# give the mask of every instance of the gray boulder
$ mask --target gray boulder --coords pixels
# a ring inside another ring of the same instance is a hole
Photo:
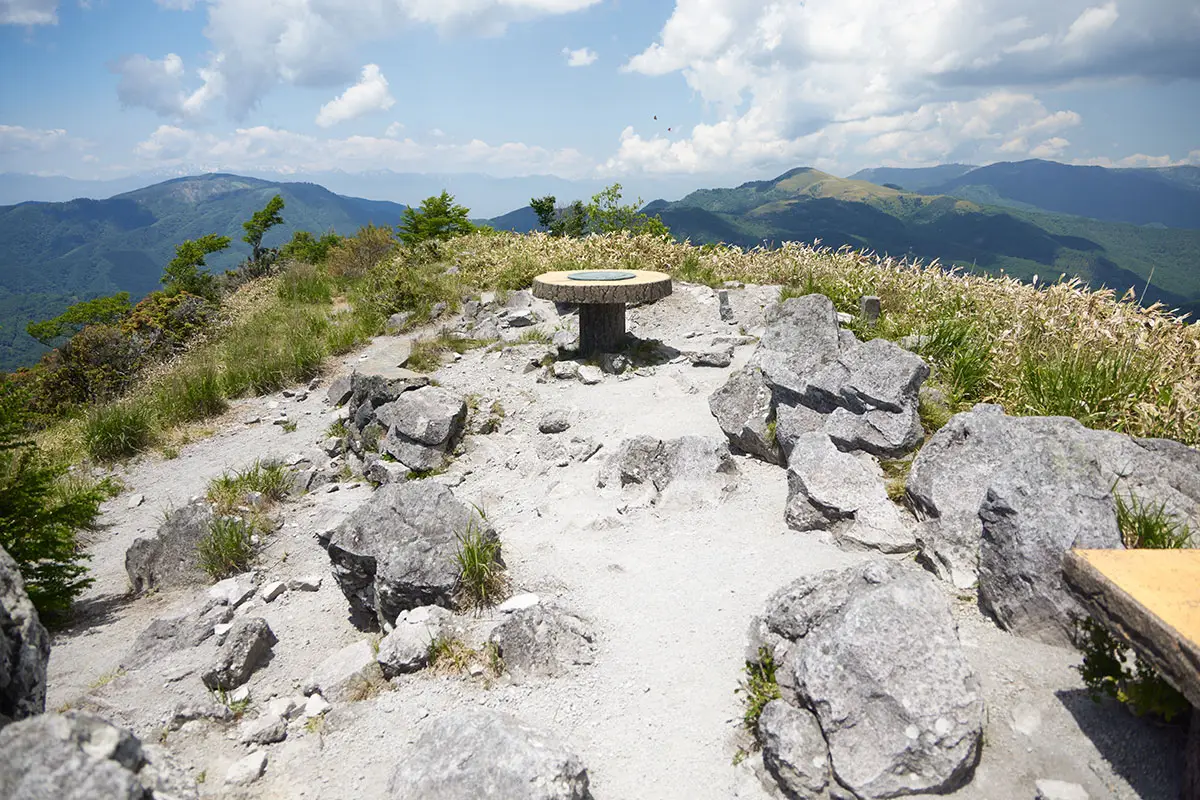
[[[144,746],[132,733],[92,714],[77,712],[45,714],[10,725],[0,732],[0,796],[9,800],[96,800],[188,800],[197,796],[195,783],[169,763],[161,750]]]
[[[328,700],[334,702],[347,702],[365,699],[384,683],[384,677],[370,642],[361,640],[344,647],[332,654],[316,667],[304,684],[304,694],[318,693]]]
[[[420,670],[428,665],[429,648],[432,643],[446,634],[453,626],[453,613],[439,606],[423,606],[400,614],[396,619],[395,626],[380,643],[376,657],[385,678]]]
[[[825,800],[832,779],[828,750],[819,723],[811,711],[793,706],[780,698],[769,702],[762,710],[758,724],[758,734],[761,744],[764,765],[788,797],[803,800]]]
[[[50,651],[50,638],[25,590],[23,580],[16,563],[4,549],[0,547],[0,729],[9,722],[40,714],[44,711],[46,690],[46,668]]]
[[[776,429],[771,390],[766,383],[760,368],[753,366],[747,366],[733,374],[724,386],[714,392],[709,399],[710,410],[733,447],[742,452],[759,457],[769,463],[784,464],[784,457],[776,437]]]
[[[788,481],[789,492],[785,515],[789,527],[799,531],[831,531],[838,543],[857,549],[875,549],[885,553],[900,553],[916,551],[916,542],[912,532],[902,519],[896,505],[889,500],[879,468],[862,457],[839,451],[825,433],[812,433],[799,437],[789,458]]]
[[[640,503],[658,504],[662,499],[685,505],[717,504],[738,487],[739,471],[725,442],[701,436],[687,436],[665,441],[645,434],[625,440],[601,468],[597,485],[601,487],[615,487],[638,494]]]
[[[411,751],[405,754],[390,781],[388,796],[394,800],[476,800],[483,798],[512,800],[591,800],[587,770],[576,755],[547,733],[527,725],[509,715],[479,707],[450,712],[432,720],[426,726]]]
[[[570,420],[568,411],[565,409],[554,409],[545,413],[538,424],[538,431],[545,434],[551,434],[562,433],[570,428]]]
[[[138,668],[155,661],[173,652],[198,646],[214,634],[215,625],[228,623],[233,618],[233,607],[210,598],[199,608],[183,616],[155,619],[139,635],[120,664],[122,669],[130,670]]]
[[[828,746],[831,767],[837,782],[865,800],[915,794],[946,794],[969,782],[980,754],[985,713],[978,681],[962,651],[948,601],[931,575],[904,562],[875,561],[807,576],[777,591],[768,602],[766,613],[751,626],[756,637],[764,630],[789,643],[778,676],[785,701],[812,711]],[[819,749],[814,745],[803,748],[819,761]]]
[[[174,587],[206,582],[208,577],[198,566],[197,545],[208,532],[213,519],[212,509],[204,499],[196,499],[168,515],[154,536],[135,539],[126,552],[125,566],[134,594],[140,594],[154,588]]]
[[[459,575],[455,560],[459,545],[458,537],[474,525],[486,538],[496,539],[495,529],[477,510],[457,499],[449,488],[433,481],[423,480],[382,486],[323,540],[337,581],[355,613],[382,626],[392,626],[400,612],[429,604],[453,608]]]
[[[254,672],[268,661],[278,640],[264,618],[240,618],[229,631],[223,643],[218,649],[213,661],[201,676],[203,683],[211,690],[232,690],[244,684]]]
[[[573,667],[594,662],[594,634],[589,623],[560,609],[540,603],[509,614],[490,634],[489,640],[497,646],[506,672],[519,679],[531,677],[553,677],[564,673]]]
[[[376,410],[382,406],[394,401],[403,394],[430,385],[430,377],[423,375],[407,375],[400,377],[388,378],[381,375],[355,372],[350,376],[350,395],[347,405],[350,423],[360,432],[366,429],[376,418]]]
[[[838,319],[832,302],[823,295],[812,294],[797,298],[791,298],[768,308],[765,321],[766,328],[751,363],[760,366],[768,384],[774,389],[778,399],[785,402],[795,402],[808,393],[808,378],[820,367],[837,358],[840,351]]]
[[[381,449],[412,470],[428,470],[442,467],[449,459],[449,454],[463,434],[468,410],[463,398],[441,388],[429,386],[405,393],[394,401],[376,409],[376,417],[387,429],[387,434],[381,445]]]

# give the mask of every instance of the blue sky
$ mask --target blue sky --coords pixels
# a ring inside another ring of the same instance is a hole
[[[484,173],[500,177],[548,174],[574,179],[687,179],[699,187],[762,178],[805,164],[844,176],[866,166],[921,166],[955,161],[979,164],[1036,157],[1119,167],[1200,163],[1200,6],[1193,0],[780,0],[18,0],[0,0],[0,170],[88,178],[203,171],[312,172],[333,169]]]

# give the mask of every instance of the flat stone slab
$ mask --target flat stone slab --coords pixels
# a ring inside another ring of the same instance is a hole
[[[1138,549],[1122,550],[1078,549],[1067,552],[1063,565],[1063,575],[1066,585],[1096,619],[1124,638],[1155,665],[1159,672],[1187,698],[1194,708],[1200,708],[1200,549],[1172,550]]]
[[[533,279],[533,293],[535,297],[562,303],[579,304],[608,304],[653,302],[671,294],[672,288],[670,275],[661,272],[642,270],[619,270],[619,272],[632,275],[632,277],[616,280],[579,280],[569,277],[589,270],[547,272],[537,276]]]

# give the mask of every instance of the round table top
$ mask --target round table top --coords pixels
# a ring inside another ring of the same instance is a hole
[[[642,270],[573,270],[549,272],[536,276],[533,281],[533,293],[535,297],[563,303],[580,304],[600,303],[604,304],[653,302],[672,293],[671,276],[662,272]],[[570,276],[589,272],[616,272],[632,276],[615,280],[581,280]]]

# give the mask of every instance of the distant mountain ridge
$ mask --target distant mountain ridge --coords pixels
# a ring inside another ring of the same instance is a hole
[[[169,180],[102,200],[81,199],[57,203],[28,202],[0,208],[0,366],[5,371],[33,361],[46,349],[24,332],[27,321],[56,315],[73,302],[127,290],[135,300],[160,287],[161,272],[179,243],[211,232],[231,237],[231,249],[209,257],[208,262],[215,272],[232,267],[249,255],[249,246],[242,242],[242,223],[277,193],[284,197],[284,224],[268,232],[265,245],[275,247],[289,240],[294,230],[351,234],[366,223],[393,225],[399,223],[405,205],[343,196],[312,183],[284,183],[220,173]]]

